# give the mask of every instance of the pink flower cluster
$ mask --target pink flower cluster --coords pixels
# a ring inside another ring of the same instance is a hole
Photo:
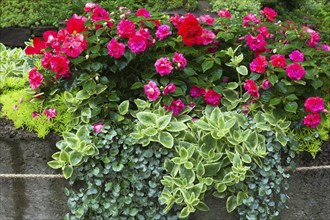
[[[205,103],[208,104],[215,106],[218,106],[221,100],[222,96],[218,93],[211,89],[210,90],[206,90],[203,88],[196,86],[192,86],[190,90],[190,96],[194,98],[201,97],[199,96],[203,96]]]
[[[168,57],[158,58],[154,65],[157,73],[158,73],[162,76],[167,75],[171,73],[173,69],[172,63],[180,70],[184,69],[187,64],[187,61],[183,55],[183,54],[175,52],[171,62],[169,58]]]
[[[303,123],[304,125],[312,128],[316,128],[321,121],[320,111],[321,112],[327,112],[324,108],[324,101],[322,98],[318,97],[310,97],[306,99],[304,104],[305,110],[309,114],[303,118]]]

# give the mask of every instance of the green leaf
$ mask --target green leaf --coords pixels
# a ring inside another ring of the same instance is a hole
[[[182,131],[187,129],[187,127],[184,123],[180,122],[170,122],[166,129],[167,131],[172,132],[177,132]]]
[[[187,67],[183,69],[184,73],[189,76],[197,75],[196,71],[192,68],[188,67]]]
[[[65,91],[64,93],[64,97],[67,102],[72,102],[74,98],[73,99],[73,95],[69,92]]]
[[[71,177],[73,172],[73,169],[71,165],[67,165],[63,168],[63,172],[62,170],[65,179],[67,179]]]
[[[87,127],[88,126],[81,126],[78,130],[76,136],[81,140],[88,140],[89,138],[89,131]]]
[[[292,101],[300,99],[294,94],[291,94],[286,97],[286,98],[288,101]]]
[[[237,205],[239,206],[243,204],[244,194],[241,190],[240,192],[238,192],[236,200]]]
[[[54,161],[49,161],[47,164],[53,169],[58,169],[62,167],[62,163],[61,163],[58,161],[52,160]]]
[[[83,89],[87,91],[87,93],[92,94],[94,94],[96,88],[96,84],[94,80],[92,79],[89,80],[83,84]]]
[[[230,196],[227,198],[226,204],[226,208],[228,213],[232,212],[237,206],[236,196],[232,196],[234,195]]]
[[[198,205],[196,207],[198,210],[203,211],[209,211],[209,207],[203,202],[201,200]]]
[[[161,144],[165,147],[168,148],[172,148],[174,144],[174,140],[172,135],[168,132],[161,132],[159,135],[158,139]]]
[[[69,160],[69,155],[66,151],[62,150],[60,154],[60,160],[66,162],[70,161]]]
[[[72,166],[75,166],[81,162],[83,156],[80,152],[76,151],[74,151],[70,154],[70,158],[69,161]]]
[[[315,90],[319,89],[323,84],[323,81],[319,79],[315,79],[317,80],[313,80],[311,83],[311,84]]]
[[[128,112],[129,106],[129,100],[127,100],[123,101],[118,107],[118,110],[120,115],[124,115]]]
[[[83,90],[79,91],[76,95],[76,99],[80,100],[84,100],[89,98],[90,96],[87,91]]]
[[[287,112],[296,113],[297,107],[298,109],[298,104],[295,102],[287,102],[284,107],[285,111]]]
[[[242,66],[236,67],[236,71],[241,75],[248,75],[248,70],[245,66],[241,65]]]
[[[277,84],[278,78],[276,75],[272,75],[268,77],[269,83],[270,81],[272,85],[275,85],[276,82]]]
[[[201,68],[202,67],[203,72],[205,72],[213,67],[214,63],[214,61],[210,60],[205,60],[202,64]]]
[[[138,89],[143,88],[143,83],[139,82],[135,82],[131,87],[132,90],[134,90]]]
[[[102,84],[97,84],[95,92],[95,94],[99,95],[100,94],[106,90],[107,88],[107,86]]]
[[[135,99],[134,101],[138,108],[139,109],[144,110],[147,106],[147,102],[143,100],[139,99]]]
[[[150,137],[156,135],[157,134],[157,130],[153,127],[148,127],[148,128],[144,130],[144,134]]]
[[[137,215],[138,211],[138,209],[136,208],[132,208],[131,210],[130,208],[129,215],[133,217]]]
[[[112,170],[116,172],[120,172],[124,167],[124,165],[118,162],[114,163],[112,166]]]
[[[196,174],[199,176],[203,176],[205,172],[205,170],[202,162],[200,161],[197,165],[196,170]]]
[[[273,106],[280,104],[282,100],[280,99],[282,98],[272,98],[270,101],[270,105],[275,105]]]
[[[192,163],[188,161],[189,162],[184,163],[184,167],[187,169],[192,169],[193,168],[193,164]]]
[[[186,207],[182,209],[180,213],[179,218],[184,218],[188,217],[189,214],[188,207]]]
[[[148,126],[156,126],[157,124],[157,118],[156,114],[148,112],[138,112],[140,113],[136,113],[138,114],[136,115],[138,119],[143,125]]]
[[[217,183],[216,186],[217,192],[221,193],[226,191],[227,187],[226,184],[222,183]]]
[[[157,120],[157,125],[160,130],[162,130],[166,128],[166,127],[170,122],[172,117],[170,116],[172,115],[166,115],[159,117]]]

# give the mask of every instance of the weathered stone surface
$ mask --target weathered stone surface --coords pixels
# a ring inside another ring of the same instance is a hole
[[[23,47],[25,46],[24,42],[29,40],[29,39],[31,36],[31,30],[27,28],[3,28],[5,29],[0,29],[0,42],[8,46],[12,46]]]

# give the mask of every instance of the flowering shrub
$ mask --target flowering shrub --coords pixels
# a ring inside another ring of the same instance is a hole
[[[115,157],[126,150],[128,146],[134,148],[137,144],[150,149],[152,158],[153,152],[166,150],[161,160],[165,163],[165,174],[154,178],[150,175],[141,181],[159,190],[159,178],[164,189],[158,193],[161,205],[167,213],[174,205],[183,219],[196,210],[209,210],[203,200],[206,193],[214,189],[216,197],[227,198],[227,209],[230,213],[250,197],[245,179],[256,170],[255,166],[262,167],[267,151],[268,139],[281,148],[290,149],[292,140],[291,131],[317,128],[327,113],[324,103],[330,84],[329,47],[321,47],[321,40],[317,32],[306,27],[300,27],[294,23],[277,21],[275,10],[266,7],[258,15],[250,13],[243,18],[232,16],[229,11],[221,10],[215,19],[209,15],[196,16],[188,13],[183,16],[153,15],[143,8],[134,14],[124,7],[115,12],[109,13],[97,4],[87,2],[83,15],[73,15],[67,22],[65,28],[57,32],[46,31],[42,39],[35,38],[24,52],[36,58],[28,77],[29,93],[33,95],[32,100],[41,102],[42,107],[33,111],[30,118],[46,117],[50,121],[55,121],[61,114],[55,103],[63,104],[72,118],[67,124],[74,131],[62,130],[63,140],[58,142],[59,151],[53,155],[49,165],[56,169],[61,169],[65,178],[73,178],[83,165],[102,156],[103,163],[111,164],[113,172],[120,172],[128,163],[132,169],[126,171],[135,175],[133,167],[140,166],[138,161],[121,160]],[[109,130],[111,126],[119,129],[128,124],[134,129],[119,141],[102,133],[103,129]],[[118,206],[116,210],[109,211],[105,217],[114,217],[123,212],[125,217],[144,216],[144,209],[128,209]],[[101,194],[104,187],[112,184],[100,181],[97,188],[89,189],[95,194],[95,190]],[[81,208],[76,216],[91,215],[88,208]],[[109,149],[113,160],[103,155]],[[108,146],[112,142],[116,143],[117,151]],[[159,213],[159,204],[151,203],[158,208],[151,213]],[[125,181],[124,191],[130,188]],[[110,202],[105,209],[111,209]],[[119,184],[115,192],[121,189]],[[150,184],[156,180],[158,184]],[[132,194],[122,194],[126,197]],[[162,216],[157,214],[156,219]]]

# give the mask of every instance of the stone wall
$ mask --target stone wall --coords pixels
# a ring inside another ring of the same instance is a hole
[[[0,220],[53,220],[62,219],[67,211],[66,202],[66,197],[63,192],[64,188],[68,184],[66,180],[59,178],[50,179],[42,178],[15,179],[9,178],[0,178]],[[0,119],[0,174],[56,174],[57,172],[48,167],[47,163],[50,159],[52,154],[56,151],[55,145],[57,137],[51,134],[43,139],[37,138],[34,134],[23,130],[16,130],[9,121]],[[288,209],[282,211],[280,219],[287,220],[328,220],[330,215],[330,169],[319,169],[317,170],[309,170],[299,171],[293,174],[289,181],[290,183]],[[206,202],[210,207],[210,212],[197,212],[190,217],[190,220],[236,220],[239,218],[234,214],[228,214],[225,209],[225,202],[222,200],[217,200],[213,198],[208,198]],[[312,166],[319,158],[323,165],[330,165],[330,158],[328,158],[330,147],[330,141],[323,146],[324,154],[320,153],[318,157],[315,161],[311,161]],[[298,162],[299,166],[308,164],[305,157],[311,157],[308,155],[302,155]],[[322,155],[328,157],[324,159]]]

